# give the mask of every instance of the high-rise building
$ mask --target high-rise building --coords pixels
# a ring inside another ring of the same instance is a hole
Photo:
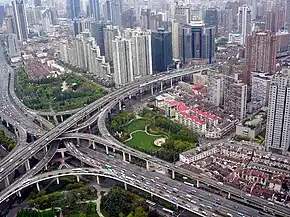
[[[215,28],[215,34],[217,34],[218,30],[218,21],[219,21],[218,17],[218,13],[217,9],[213,8],[210,8],[205,11],[205,17],[204,21],[206,26],[214,26]]]
[[[246,0],[246,5],[250,8],[251,12],[251,20],[255,20],[257,17],[257,0]]]
[[[12,15],[9,15],[5,17],[6,30],[8,34],[17,34],[16,25],[15,20]]]
[[[90,31],[92,35],[95,39],[97,44],[99,47],[101,56],[105,56],[105,52],[104,37],[104,29],[106,25],[105,25],[103,21],[93,21],[91,24],[91,26]]]
[[[133,8],[129,8],[131,9],[124,10],[122,14],[122,27],[125,28],[135,28],[136,26],[137,21],[135,11]]]
[[[89,0],[89,16],[93,18],[97,21],[101,20],[100,19],[100,4],[99,0]]]
[[[247,85],[243,83],[235,77],[231,77],[226,75],[224,75],[224,111],[229,114],[240,120],[242,120],[246,117],[247,107]]]
[[[112,24],[117,26],[121,26],[122,24],[122,0],[112,0],[111,6],[112,12],[111,10],[112,20]]]
[[[180,26],[179,31],[179,55],[180,55],[179,59],[184,63],[188,63],[194,59],[205,60],[209,63],[212,63],[214,56],[214,49],[215,45],[214,40],[214,27],[206,27],[201,21],[191,22],[191,25],[184,25]]]
[[[174,13],[174,18],[176,22],[184,24],[189,24],[191,20],[191,12],[190,14],[191,10],[190,5],[180,5],[176,3]]]
[[[274,73],[276,69],[277,44],[277,37],[274,35],[269,31],[264,31],[266,32],[253,32],[252,36],[247,36],[246,41],[246,48],[245,57],[247,68],[248,73],[255,72]],[[248,76],[247,81],[249,81],[249,77]]]
[[[42,3],[41,0],[34,0],[34,6],[36,7],[41,6]]]
[[[8,54],[10,58],[20,56],[20,51],[18,43],[17,35],[15,34],[8,34],[7,37],[7,48]]]
[[[179,49],[180,49],[179,46],[179,32],[180,24],[177,22],[173,21],[172,24],[172,43],[173,57],[174,59],[178,59],[180,58]]]
[[[250,8],[246,5],[241,6],[243,7],[239,7],[238,12],[238,31],[241,33],[242,37],[241,43],[244,44],[247,36],[251,34],[251,12]]]
[[[42,16],[42,21],[43,31],[47,33],[50,33],[52,31],[51,26],[52,22],[51,21],[51,11],[48,9],[47,9],[43,11]]]
[[[121,34],[119,28],[117,26],[107,25],[104,29],[104,41],[105,53],[105,57],[107,62],[112,63],[113,61],[113,50],[112,46],[113,46],[112,42],[115,38],[116,36],[120,36]]]
[[[289,31],[290,30],[289,26],[290,28],[290,0],[286,0],[286,6],[285,10],[286,16],[286,27]]]
[[[78,18],[80,13],[80,0],[67,0],[67,17],[70,19]]]
[[[265,144],[266,150],[279,153],[284,153],[289,150],[290,140],[290,79],[290,74],[289,69],[283,69],[282,72],[276,73],[271,81],[270,86],[269,93],[268,110],[266,130],[266,135]]]
[[[105,22],[107,24],[111,24],[112,22],[112,1],[110,0],[106,0],[104,4],[103,5],[104,23]]]
[[[217,106],[221,106],[223,103],[223,78],[222,74],[218,73],[215,71],[208,71],[208,96],[209,102],[213,105]]]
[[[139,29],[125,29],[123,37],[119,36],[113,40],[113,52],[114,74],[114,81],[116,86],[118,87],[134,80],[141,77],[152,74],[152,67],[151,44],[151,35],[150,31],[143,31]]]
[[[76,36],[70,43],[66,40],[60,42],[60,60],[70,65],[80,69],[85,70],[102,78],[112,83],[112,77],[109,63],[105,62],[105,57],[100,55],[100,50],[93,37],[91,37],[90,32],[86,31]]]
[[[26,13],[23,0],[18,0],[16,1],[12,1],[13,11],[13,17],[15,21],[16,31],[17,36],[18,40],[22,41],[23,40],[27,40],[28,38],[28,29]]]
[[[256,112],[257,111],[263,107],[268,105],[268,99],[270,83],[271,80],[273,75],[264,73],[255,72],[251,74],[251,98],[252,112]]]
[[[4,21],[4,5],[0,5],[0,26],[2,26]]]
[[[152,53],[152,64],[153,72],[160,72],[168,70],[170,65],[172,65],[172,33],[164,30],[165,29],[159,29],[156,31],[152,31],[151,35]]]

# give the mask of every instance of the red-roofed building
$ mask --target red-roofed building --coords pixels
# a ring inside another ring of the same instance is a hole
[[[196,116],[203,120],[210,126],[217,126],[218,122],[218,118],[214,115],[208,112],[201,111],[199,108],[195,107],[191,109],[192,113]]]
[[[203,134],[206,132],[206,122],[205,122],[201,120],[197,117],[190,114],[189,113],[190,110],[186,110],[180,111],[178,110],[175,115],[175,120],[191,129]]]

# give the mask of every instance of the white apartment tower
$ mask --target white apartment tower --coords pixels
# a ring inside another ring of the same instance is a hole
[[[268,105],[268,101],[270,82],[271,84],[272,75],[270,74],[256,72],[252,72],[254,73],[251,73],[251,98],[252,112],[253,112],[257,111],[263,107]]]
[[[136,29],[124,29],[124,37],[116,37],[112,44],[113,48],[114,79],[115,85],[118,87],[129,82],[131,82],[138,78],[148,75],[152,75],[152,67],[151,44],[151,31],[143,31],[138,28]]]
[[[245,42],[246,36],[251,34],[251,12],[250,8],[246,5],[244,5],[238,8],[238,31],[241,33],[242,37],[241,44],[245,44]]]
[[[222,105],[223,101],[223,76],[215,71],[209,71],[208,74],[208,98],[210,103],[214,105],[218,106]]]
[[[269,151],[280,153],[284,153],[289,150],[290,138],[290,78],[290,73],[289,69],[283,69],[282,71],[274,75],[272,79],[270,84],[269,95],[268,110],[266,130],[266,141],[265,146],[268,152]]]

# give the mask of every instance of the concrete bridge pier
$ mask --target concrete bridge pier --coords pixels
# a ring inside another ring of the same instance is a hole
[[[21,191],[19,191],[15,194],[19,197],[21,197]]]
[[[123,102],[119,101],[119,111],[123,110],[122,109],[122,103]]]
[[[44,146],[44,152],[47,153],[48,151],[48,150],[47,146]]]
[[[76,179],[77,177],[77,182],[80,182],[80,178],[77,174]]]
[[[146,160],[146,168],[149,172],[150,167],[149,166],[149,162],[150,161]]]
[[[7,177],[9,176],[5,177],[4,181],[4,185],[6,189],[10,184],[9,177]]]
[[[56,180],[57,184],[61,183],[59,182],[59,178],[57,176]]]
[[[9,127],[9,123],[7,121],[6,123],[7,129]]]
[[[64,159],[65,159],[65,153],[64,152],[66,151],[62,150],[60,151],[61,155],[61,158]]]
[[[154,87],[152,83],[151,88],[151,94],[153,97],[154,93]]]
[[[124,151],[123,154],[123,161],[126,161],[126,156]]]
[[[106,150],[106,154],[108,155],[109,154],[109,150],[108,146],[105,146]]]
[[[95,142],[93,140],[92,145],[92,146],[95,151],[96,147]]]
[[[170,83],[171,89],[173,86],[173,81],[174,80],[170,79]]]
[[[61,122],[65,122],[64,121],[63,115],[60,115],[61,121]]]
[[[228,193],[227,198],[230,199],[231,199],[231,193]]]
[[[47,114],[47,119],[49,122],[50,118]]]
[[[38,183],[37,181],[36,186],[38,191],[40,191],[39,181]]]
[[[131,154],[129,154],[129,162],[131,162]]]
[[[128,190],[127,185],[128,184],[124,182],[124,186],[125,190]]]
[[[27,172],[31,169],[29,160],[25,161],[25,168]]]
[[[99,176],[97,176],[97,183],[99,186],[100,183]]]
[[[77,138],[77,143],[78,147],[80,144],[80,140],[81,139]]]
[[[172,179],[175,179],[175,171],[172,170]]]
[[[160,87],[162,93],[163,91],[163,82],[161,80],[161,86]]]
[[[198,179],[196,182],[197,188],[201,187],[200,186],[200,183]]]

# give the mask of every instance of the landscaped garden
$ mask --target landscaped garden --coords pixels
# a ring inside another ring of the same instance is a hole
[[[142,113],[138,115],[131,113],[121,113],[116,116],[111,122],[110,126],[112,130],[115,134],[117,138],[125,144],[138,150],[149,154],[157,156],[162,159],[172,162],[178,160],[179,153],[195,147],[197,142],[197,135],[191,130],[180,124],[175,122],[152,111],[145,108]],[[161,138],[164,138],[165,141],[160,147],[156,141]]]
[[[103,96],[104,96],[105,92],[102,88],[80,76],[73,73],[65,74],[55,77],[44,78],[40,80],[36,81],[29,81],[28,77],[24,69],[19,69],[18,74],[17,81],[15,86],[17,95],[26,106],[32,109],[39,110],[44,110],[49,111],[52,109],[55,111],[63,111],[78,108],[90,103]]]

